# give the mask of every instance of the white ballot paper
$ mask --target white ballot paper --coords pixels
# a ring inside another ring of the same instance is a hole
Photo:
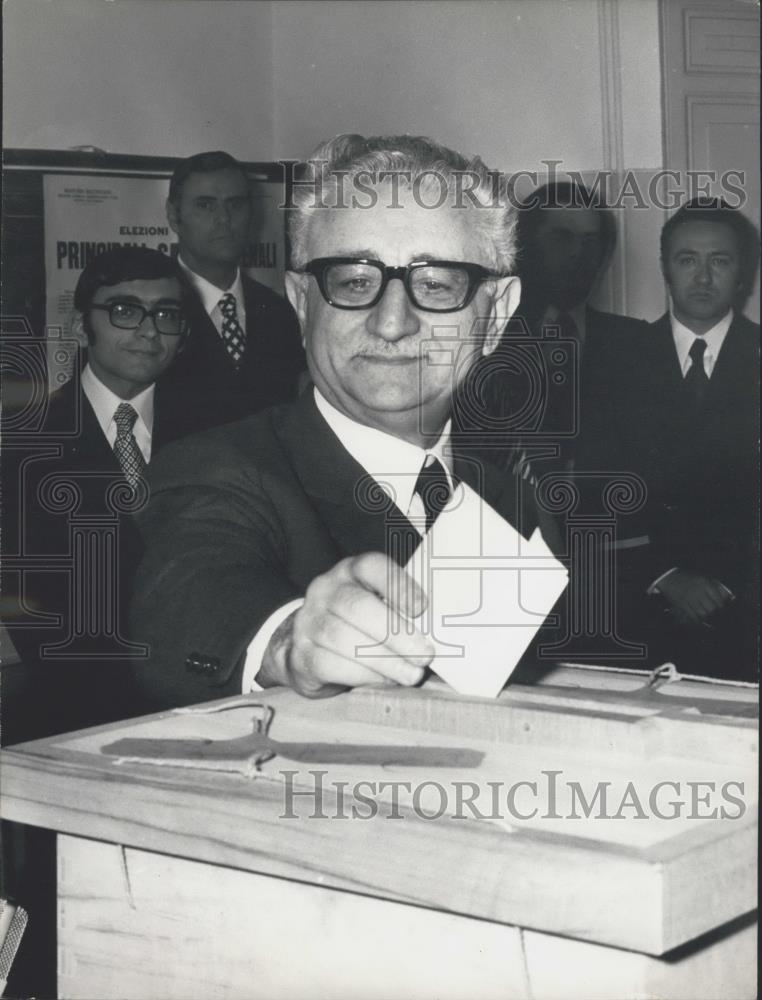
[[[437,654],[429,666],[459,694],[496,698],[568,582],[568,571],[553,555],[537,528],[528,541],[465,483],[460,483],[407,565],[407,571],[428,595],[428,608],[414,624],[433,641]]]

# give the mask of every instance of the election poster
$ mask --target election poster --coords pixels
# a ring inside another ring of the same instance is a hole
[[[48,381],[53,389],[69,378],[76,356],[60,347],[70,336],[74,290],[82,270],[94,256],[116,246],[132,244],[152,248],[171,255],[178,253],[177,239],[166,219],[165,206],[169,176],[124,176],[89,174],[74,175],[49,173],[43,179]],[[264,179],[261,175],[252,179],[253,204],[251,240],[242,266],[253,278],[282,293],[285,262],[285,234],[280,181]]]

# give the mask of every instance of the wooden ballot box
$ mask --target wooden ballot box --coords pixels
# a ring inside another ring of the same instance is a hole
[[[420,689],[370,688],[315,702],[283,689],[166,713],[8,748],[0,756],[4,817],[58,831],[58,979],[62,998],[263,998],[404,998],[543,1000],[746,998],[756,995],[757,688],[570,667],[553,669],[532,683],[514,683],[495,701],[462,699],[434,680]]]

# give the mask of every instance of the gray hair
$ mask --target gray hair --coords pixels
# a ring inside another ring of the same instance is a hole
[[[316,211],[341,205],[349,207],[345,194],[331,202],[326,200],[326,188],[337,194],[339,189],[361,177],[376,183],[395,174],[416,193],[430,195],[437,186],[442,197],[436,205],[427,203],[425,207],[439,207],[447,196],[452,196],[451,207],[476,211],[475,225],[481,228],[492,268],[502,273],[510,273],[514,266],[516,211],[509,195],[509,181],[505,174],[489,170],[479,157],[468,158],[425,137],[408,135],[363,137],[357,134],[343,134],[319,146],[306,163],[300,165],[290,204],[289,231],[292,267],[298,271],[308,262],[306,248],[310,222]],[[357,190],[367,196],[368,186],[358,186]]]

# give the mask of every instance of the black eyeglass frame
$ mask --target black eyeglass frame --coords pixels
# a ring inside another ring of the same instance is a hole
[[[394,278],[402,281],[409,299],[415,308],[428,312],[439,313],[457,312],[467,307],[473,298],[480,284],[491,278],[498,278],[507,276],[474,263],[460,261],[431,259],[416,261],[404,266],[389,266],[376,259],[338,256],[312,259],[297,273],[308,273],[315,278],[322,296],[329,305],[339,309],[355,311],[373,308],[382,299],[390,280]],[[411,278],[414,271],[427,267],[444,267],[457,268],[467,273],[469,284],[463,302],[456,307],[436,308],[420,305],[416,300],[411,287]],[[342,264],[360,264],[372,266],[382,273],[382,281],[377,293],[371,301],[362,305],[350,305],[336,302],[330,297],[326,282],[326,274],[330,266]]]
[[[136,302],[116,301],[108,304],[91,303],[89,308],[108,312],[111,325],[118,329],[134,330],[140,327],[147,317],[151,318],[158,333],[164,336],[184,336],[187,332],[188,324],[180,306],[158,305],[151,310]],[[174,310],[180,315],[181,327],[178,332],[165,332],[159,329],[156,319],[156,314],[167,310]],[[128,306],[133,309],[142,311],[142,316],[136,324],[127,326],[120,322],[116,322],[112,311],[119,306]]]

